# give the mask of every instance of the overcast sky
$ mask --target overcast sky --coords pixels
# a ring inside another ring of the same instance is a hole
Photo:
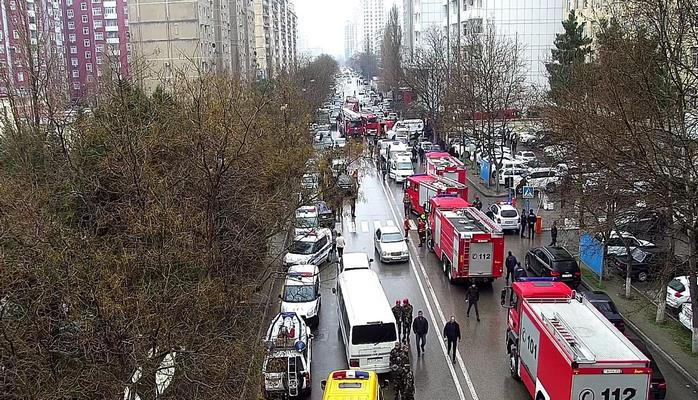
[[[335,56],[344,56],[344,27],[347,20],[359,15],[360,0],[293,0],[298,20],[298,28],[299,50],[303,51],[307,49],[317,49]],[[384,0],[386,9],[392,5],[394,0]]]

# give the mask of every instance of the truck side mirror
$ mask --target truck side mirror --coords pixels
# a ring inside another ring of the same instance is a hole
[[[513,308],[513,305],[511,301],[512,297],[512,287],[508,286],[504,288],[503,288],[501,292],[500,303],[503,308],[509,309]]]
[[[321,383],[321,389],[324,390],[325,390],[327,381],[326,380],[322,380]]]

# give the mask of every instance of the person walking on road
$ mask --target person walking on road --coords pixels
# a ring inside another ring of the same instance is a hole
[[[419,154],[420,164],[422,164],[423,165],[425,161],[425,152],[424,148],[420,146],[418,150]]]
[[[356,206],[356,201],[357,199],[355,194],[352,194],[350,198],[350,204],[351,216],[352,220],[355,219],[356,215],[355,216]]]
[[[513,282],[514,274],[514,270],[518,261],[511,251],[509,251],[507,257],[505,261],[506,273],[506,277],[505,279],[508,284],[509,280],[510,276],[511,276]]]
[[[529,214],[527,219],[528,225],[529,239],[533,239],[535,234],[536,216],[533,211],[533,209],[529,209]]]
[[[409,302],[408,298],[404,298],[402,305],[402,325],[403,333],[402,335],[404,342],[409,343],[410,332],[413,320],[413,306]]]
[[[343,252],[345,245],[345,240],[343,236],[342,236],[340,232],[337,233],[336,244],[338,260],[341,260],[343,256]]]
[[[476,308],[475,309],[476,317],[478,322],[480,321],[479,314],[478,306],[479,296],[479,290],[476,284],[472,284],[466,293],[466,302],[469,303],[466,315],[469,319],[469,314],[472,307]]]
[[[413,373],[410,369],[406,369],[403,375],[402,380],[402,384],[401,393],[402,395],[401,400],[414,400],[414,377]]]
[[[528,218],[525,209],[522,209],[520,216],[520,237],[523,238],[525,237],[526,233]]]
[[[459,342],[461,338],[460,328],[459,325],[456,321],[455,316],[452,315],[449,322],[446,323],[443,330],[443,337],[445,341],[447,341],[448,346],[447,349],[447,354],[452,352],[452,362],[455,363],[458,340]]]
[[[404,210],[404,215],[406,218],[410,215],[411,205],[411,200],[409,194],[405,192],[402,199]]]
[[[420,310],[417,317],[413,320],[412,327],[413,331],[416,337],[416,346],[418,354],[418,358],[425,351],[424,349],[426,341],[426,336],[428,332],[428,322],[424,316],[422,311]]]
[[[410,219],[407,217],[405,217],[403,221],[403,226],[405,234],[405,238],[407,239],[408,238],[411,227],[410,224]]]
[[[392,307],[392,311],[397,325],[397,329],[399,338],[402,332],[402,326],[401,328],[402,321],[403,309],[401,305],[399,298],[396,302],[395,306]]]
[[[426,218],[421,218],[421,216],[418,220],[418,225],[417,227],[419,239],[419,247],[422,247],[426,236]]]
[[[482,206],[483,205],[481,200],[480,199],[478,195],[477,197],[476,195],[475,200],[473,203],[473,207],[474,207],[479,210],[481,210]]]
[[[401,397],[403,386],[404,374],[405,370],[402,366],[402,350],[399,342],[395,342],[395,347],[391,350],[389,360],[390,358],[390,368],[392,372],[393,386],[394,390],[395,400],[399,400]]]
[[[520,262],[517,262],[517,264],[514,270],[514,278],[513,276],[514,281],[520,281],[522,277],[523,278],[528,276],[526,270],[522,267]]]
[[[551,229],[551,242],[550,246],[556,246],[557,242],[558,229],[557,226],[556,221],[554,221],[552,226]]]

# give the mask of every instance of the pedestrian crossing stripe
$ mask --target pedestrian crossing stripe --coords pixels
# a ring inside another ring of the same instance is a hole
[[[353,222],[350,218],[344,218],[344,232],[355,233],[359,232],[366,233],[375,232],[375,230],[382,227],[395,226],[395,222],[391,220],[358,221],[354,220]],[[416,226],[412,220],[410,220],[411,229],[416,229]]]
[[[361,224],[361,231],[365,233],[369,232],[369,223],[366,221],[362,221]]]

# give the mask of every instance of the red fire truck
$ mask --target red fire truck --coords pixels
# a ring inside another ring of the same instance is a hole
[[[426,172],[431,175],[444,176],[448,178],[467,185],[467,175],[466,168],[463,162],[452,156],[446,152],[430,152],[426,154]]]
[[[429,221],[430,237],[427,244],[441,262],[443,271],[449,277],[449,282],[454,283],[466,279],[473,283],[480,282],[488,283],[502,276],[504,256],[504,238],[501,229],[483,213],[470,205],[467,201],[455,196],[443,195],[432,197],[429,204]]]
[[[409,195],[410,199],[411,211],[420,214],[424,212],[424,207],[434,195],[446,193],[454,193],[459,197],[467,200],[468,192],[468,187],[463,184],[444,177],[436,176],[425,174],[418,174],[407,177],[405,184],[405,192]]]
[[[380,135],[381,131],[381,123],[376,115],[372,113],[362,113],[361,115],[366,135],[377,136],[375,135]]]
[[[522,382],[534,400],[646,400],[652,372],[648,358],[605,318],[594,306],[563,283],[546,278],[525,278],[502,290],[502,305],[508,309],[507,348],[509,354],[511,375]]]
[[[358,113],[360,109],[360,104],[358,99],[350,96],[346,98],[344,108],[348,109],[354,112]]]
[[[347,137],[362,137],[365,133],[365,126],[361,114],[355,112],[345,107],[342,111],[342,126],[341,126],[343,134]]]

